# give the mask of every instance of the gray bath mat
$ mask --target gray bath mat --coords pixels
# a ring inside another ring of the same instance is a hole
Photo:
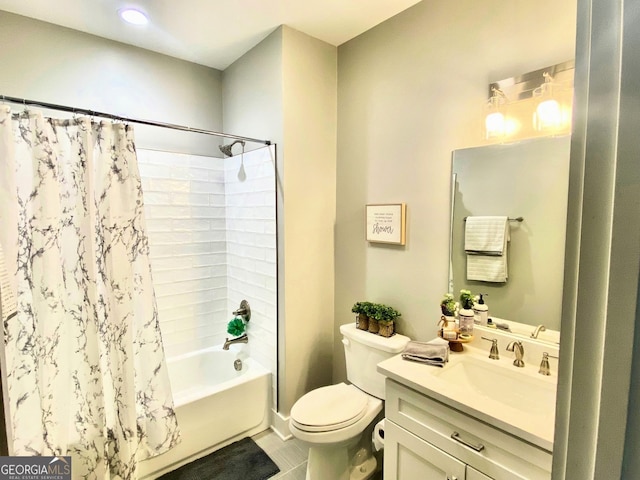
[[[206,456],[159,477],[159,480],[265,480],[278,473],[279,469],[266,453],[250,438],[246,437]]]

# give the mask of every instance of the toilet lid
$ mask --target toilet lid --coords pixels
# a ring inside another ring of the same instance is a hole
[[[368,396],[354,386],[341,383],[334,385],[319,388],[306,394],[295,403],[291,411],[291,418],[296,426],[302,430],[312,432],[323,432],[335,430],[349,426],[361,419],[367,412]]]

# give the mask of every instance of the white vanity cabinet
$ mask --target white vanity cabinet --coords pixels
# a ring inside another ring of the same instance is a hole
[[[384,480],[526,480],[550,480],[552,456],[550,452],[518,438],[389,378],[386,379],[386,415],[384,461]]]

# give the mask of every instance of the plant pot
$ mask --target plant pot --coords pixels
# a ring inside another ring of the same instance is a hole
[[[357,315],[356,324],[357,328],[363,330],[368,330],[369,326],[369,318],[368,316],[361,313]]]
[[[379,322],[379,328],[378,335],[385,337],[389,337],[393,335],[394,331],[394,321],[389,321],[391,322]]]
[[[379,331],[379,321],[371,317],[369,317],[369,321],[368,330],[371,333],[375,333],[376,335]]]

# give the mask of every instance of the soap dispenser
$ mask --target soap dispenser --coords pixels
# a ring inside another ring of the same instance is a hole
[[[488,319],[488,305],[485,304],[483,296],[488,294],[479,294],[479,300],[475,303],[473,307],[474,315],[474,321],[479,324],[486,326]]]

